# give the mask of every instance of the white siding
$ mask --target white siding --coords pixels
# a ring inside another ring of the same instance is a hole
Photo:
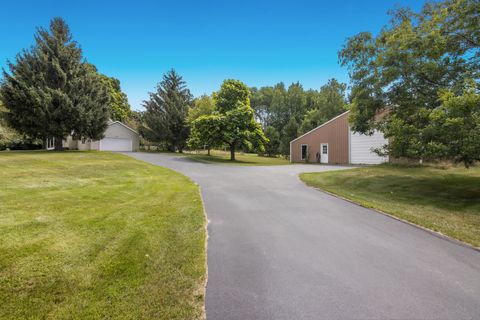
[[[375,131],[373,135],[370,136],[357,133],[355,133],[350,130],[350,163],[355,164],[377,164],[389,161],[388,160],[388,157],[381,157],[371,150],[382,147],[388,143],[381,132]]]

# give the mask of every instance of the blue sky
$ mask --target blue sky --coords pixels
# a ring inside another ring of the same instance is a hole
[[[348,72],[338,64],[337,53],[347,37],[362,31],[378,32],[390,19],[386,12],[397,5],[420,9],[424,1],[400,0],[328,1],[132,1],[5,1],[0,8],[0,66],[5,67],[7,59],[12,60],[19,51],[33,44],[33,34],[37,26],[47,26],[51,17],[62,16],[70,26],[74,37],[80,44],[88,61],[96,65],[100,72],[118,78],[134,109],[141,109],[141,102],[148,98],[148,92],[153,91],[165,71],[174,68],[183,76],[192,92],[196,96],[217,90],[224,79],[233,78],[241,80],[250,86],[272,85],[281,81],[287,84],[298,81],[306,88],[317,89],[332,77],[348,83]]]

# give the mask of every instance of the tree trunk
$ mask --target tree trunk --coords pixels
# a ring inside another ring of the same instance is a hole
[[[235,161],[235,147],[234,145],[230,145],[230,161]]]
[[[54,150],[57,151],[63,151],[63,141],[62,143],[63,139],[60,137],[56,137],[54,140]]]
[[[207,155],[210,156],[211,155],[210,152],[211,150],[209,146],[207,149]]]

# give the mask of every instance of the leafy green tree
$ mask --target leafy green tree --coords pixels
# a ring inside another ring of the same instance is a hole
[[[0,150],[2,150],[10,146],[11,143],[17,140],[23,139],[22,138],[22,136],[17,132],[13,129],[8,126],[6,119],[6,115],[7,111],[3,105],[0,100]]]
[[[335,79],[330,79],[327,84],[321,87],[319,93],[310,98],[314,101],[310,102],[315,106],[315,109],[308,110],[301,124],[299,130],[299,135],[307,132],[338,115],[345,111],[347,107],[346,94],[345,96],[346,88],[346,84],[340,83]]]
[[[299,125],[295,118],[293,116],[287,123],[281,132],[282,132],[280,150],[281,154],[285,155],[289,155],[290,153],[290,142],[298,136],[297,132],[298,134]]]
[[[370,133],[375,129],[380,129],[391,142],[384,151],[394,157],[408,157],[414,159],[433,159],[447,156],[452,160],[464,159],[464,163],[468,166],[469,161],[458,147],[453,144],[444,144],[442,131],[432,130],[432,122],[438,115],[438,111],[446,102],[438,97],[444,97],[444,92],[451,92],[456,96],[461,97],[466,82],[472,81],[478,85],[480,74],[480,28],[478,28],[478,14],[480,7],[478,0],[448,0],[441,2],[427,3],[419,14],[403,8],[392,12],[392,22],[375,37],[366,31],[349,39],[339,54],[341,63],[349,68],[351,80],[351,119],[353,129],[363,133]],[[389,113],[379,122],[377,115],[387,106]],[[474,115],[464,116],[468,119],[475,119]],[[462,130],[463,134],[470,132]],[[464,98],[458,98],[456,102]]]
[[[220,90],[214,94],[215,106],[215,110],[212,115],[202,116],[193,122],[191,137],[193,144],[203,143],[208,140],[211,145],[218,145],[223,144],[228,146],[230,150],[230,160],[235,161],[235,149],[244,146],[248,148],[255,147],[259,150],[263,150],[264,146],[268,141],[263,132],[260,124],[255,121],[253,109],[250,107],[249,90],[247,86],[238,80],[225,80],[222,85]],[[207,130],[212,134],[211,139],[204,136]]]
[[[143,115],[143,125],[140,131],[143,136],[148,140],[165,144],[169,151],[177,151],[182,152],[186,144],[186,140],[189,134],[189,130],[187,122],[187,114],[189,109],[192,105],[192,96],[183,79],[172,69],[163,76],[162,82],[158,85],[155,93],[150,93],[150,101],[144,101],[144,107],[147,109]]]
[[[25,50],[16,57],[15,63],[8,62],[9,72],[3,70],[4,79],[0,89],[0,96],[8,112],[7,117],[8,124],[22,134],[45,141],[48,137],[55,137],[55,150],[62,150],[62,140],[67,136],[73,133],[78,139],[101,139],[107,126],[109,97],[97,74],[84,61],[81,50],[73,39],[68,26],[62,18],[55,18],[51,21],[49,30],[40,27],[35,37],[36,43],[30,50]]]
[[[222,121],[224,120],[221,115],[215,114],[208,115],[201,115],[196,119],[191,122],[190,136],[188,140],[188,146],[193,149],[198,149],[207,148],[207,154],[210,155],[211,149],[220,145],[221,143],[222,131],[223,125]]]
[[[206,115],[211,115],[215,109],[215,105],[214,101],[212,97],[206,95],[202,95],[202,96],[194,100],[194,102],[193,106],[189,108],[187,118],[187,123],[191,124],[194,121],[201,116]]]
[[[129,104],[127,96],[121,89],[119,80],[113,77],[109,77],[105,75],[101,74],[100,75],[103,84],[107,89],[108,93],[110,97],[109,105],[109,112],[111,120],[116,121],[120,121],[126,123],[130,118],[132,116],[132,112]]]
[[[280,138],[280,134],[274,127],[270,126],[268,126],[265,130],[265,135],[268,140],[268,143],[266,143],[265,148],[265,153],[269,156],[273,156],[278,154],[281,142]]]

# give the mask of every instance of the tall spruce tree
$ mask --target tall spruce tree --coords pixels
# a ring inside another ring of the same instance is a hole
[[[73,39],[68,26],[62,18],[55,18],[50,22],[50,29],[38,28],[35,38],[36,44],[28,50],[23,50],[16,58],[15,63],[8,62],[9,72],[3,70],[4,79],[0,89],[0,96],[5,106],[8,110],[7,119],[9,125],[21,133],[33,138],[38,138],[44,141],[49,138],[55,138],[55,150],[62,150],[62,139],[73,133],[78,139],[101,139],[107,126],[109,97],[97,74],[90,65],[83,61],[81,49]]]
[[[187,119],[188,110],[193,105],[193,97],[190,92],[181,76],[172,69],[163,76],[163,81],[158,85],[156,93],[150,93],[150,101],[144,101],[144,106],[146,110],[143,118],[144,122],[141,131],[142,135],[148,140],[155,142],[163,143],[169,151],[177,151],[182,152],[186,145],[186,140],[189,134]]]

